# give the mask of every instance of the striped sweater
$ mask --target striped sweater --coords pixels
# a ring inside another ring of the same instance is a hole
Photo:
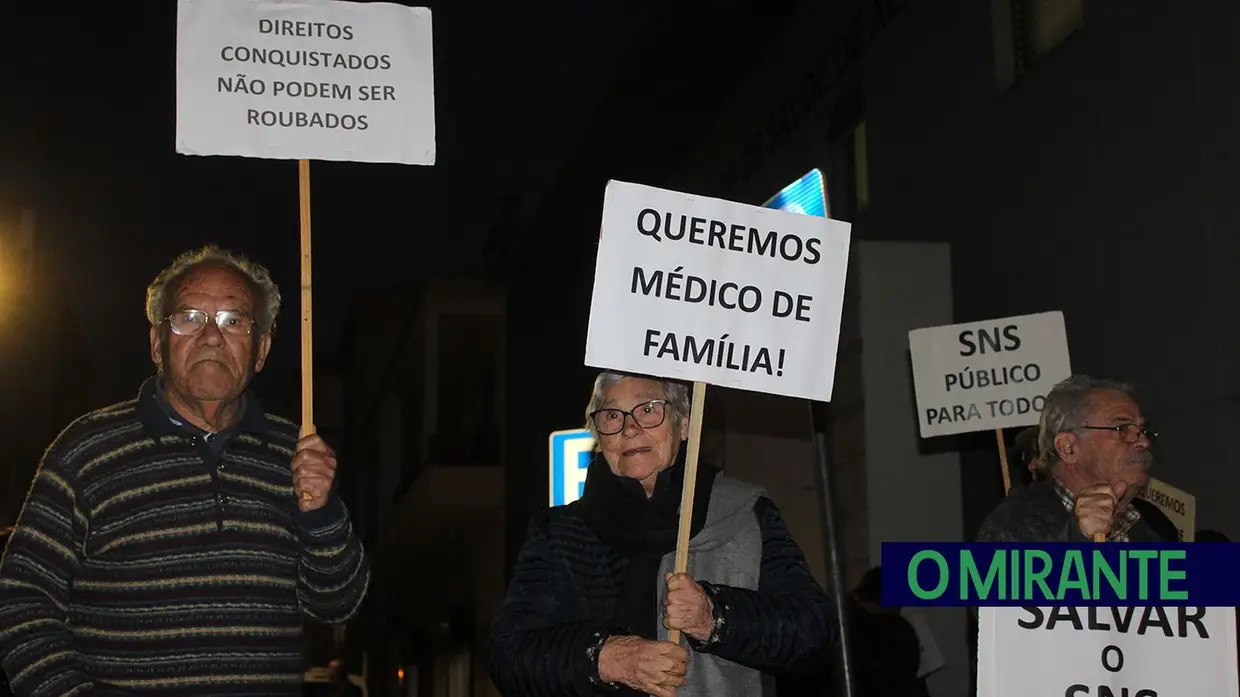
[[[71,424],[46,451],[0,567],[0,657],[17,695],[301,695],[303,617],[326,623],[341,623],[356,613],[367,588],[370,570],[343,503],[333,494],[327,505],[310,513],[300,513],[293,498],[290,464],[298,434],[296,424],[263,413],[255,398],[249,395],[242,418],[221,443],[174,421],[156,398],[156,379],[145,382],[138,398],[88,414]]]

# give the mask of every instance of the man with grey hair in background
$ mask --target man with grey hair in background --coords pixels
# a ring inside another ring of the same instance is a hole
[[[303,672],[302,619],[334,624],[347,620],[360,608],[370,571],[345,507],[335,493],[336,457],[319,436],[298,437],[298,425],[264,412],[248,384],[266,362],[280,305],[280,292],[264,267],[213,246],[180,256],[151,283],[147,292],[150,354],[158,374],[144,381],[137,398],[85,415],[68,426],[46,451],[0,566],[0,659],[17,695],[199,695],[230,694],[301,695]]]
[[[979,542],[1087,542],[1099,536],[1114,542],[1146,542],[1175,541],[1178,537],[1173,523],[1155,506],[1137,498],[1148,483],[1153,457],[1151,448],[1158,434],[1147,425],[1132,388],[1123,383],[1076,374],[1056,385],[1047,396],[1042,413],[1038,439],[1038,475],[1028,487],[1007,497],[984,521],[978,534]]]

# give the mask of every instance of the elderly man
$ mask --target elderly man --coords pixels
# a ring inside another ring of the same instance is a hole
[[[80,417],[54,441],[44,456],[0,567],[0,657],[17,695],[153,694],[166,695],[246,694],[293,695],[301,694],[303,616],[325,623],[343,623],[357,611],[366,591],[370,571],[342,501],[334,493],[336,458],[317,435],[298,439],[297,425],[266,413],[246,386],[266,362],[281,294],[264,268],[220,249],[209,247],[181,256],[151,283],[147,296],[151,356],[159,374],[143,383],[137,398]]]
[[[1125,384],[1078,375],[1059,383],[1048,393],[1042,413],[1039,435],[1038,475],[1029,487],[1006,498],[983,523],[977,539],[984,542],[1085,542],[1100,534],[1110,541],[1127,542],[1176,541],[1176,527],[1154,506],[1136,498],[1147,484],[1153,459],[1151,448],[1157,434],[1148,427],[1131,388]]]

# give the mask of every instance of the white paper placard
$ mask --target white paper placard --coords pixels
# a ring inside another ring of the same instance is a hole
[[[1146,487],[1141,493],[1141,497],[1159,508],[1177,528],[1181,542],[1194,542],[1196,529],[1195,516],[1195,496],[1156,478],[1151,477]]]
[[[388,3],[363,3],[328,0],[179,0],[177,40],[177,118],[176,151],[181,154],[430,165],[436,161],[431,10]]]
[[[911,330],[909,341],[921,437],[925,438],[986,430],[1027,426],[1038,424],[1044,397],[1056,383],[1071,376],[1071,367],[1062,312],[1047,312],[992,320]]]
[[[847,223],[612,180],[607,187],[584,363],[591,366],[824,401],[831,398],[838,345],[851,227]]]
[[[1046,695],[1156,697],[1194,696],[1239,697],[1235,608],[1038,608],[984,607],[979,610],[977,697],[1042,697]]]

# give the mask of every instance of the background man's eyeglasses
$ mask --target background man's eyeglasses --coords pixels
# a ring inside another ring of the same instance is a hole
[[[1090,430],[1116,431],[1123,442],[1129,444],[1137,442],[1143,433],[1152,444],[1159,437],[1157,432],[1148,428],[1149,427],[1131,423],[1112,426],[1093,426],[1087,425],[1082,428]]]

